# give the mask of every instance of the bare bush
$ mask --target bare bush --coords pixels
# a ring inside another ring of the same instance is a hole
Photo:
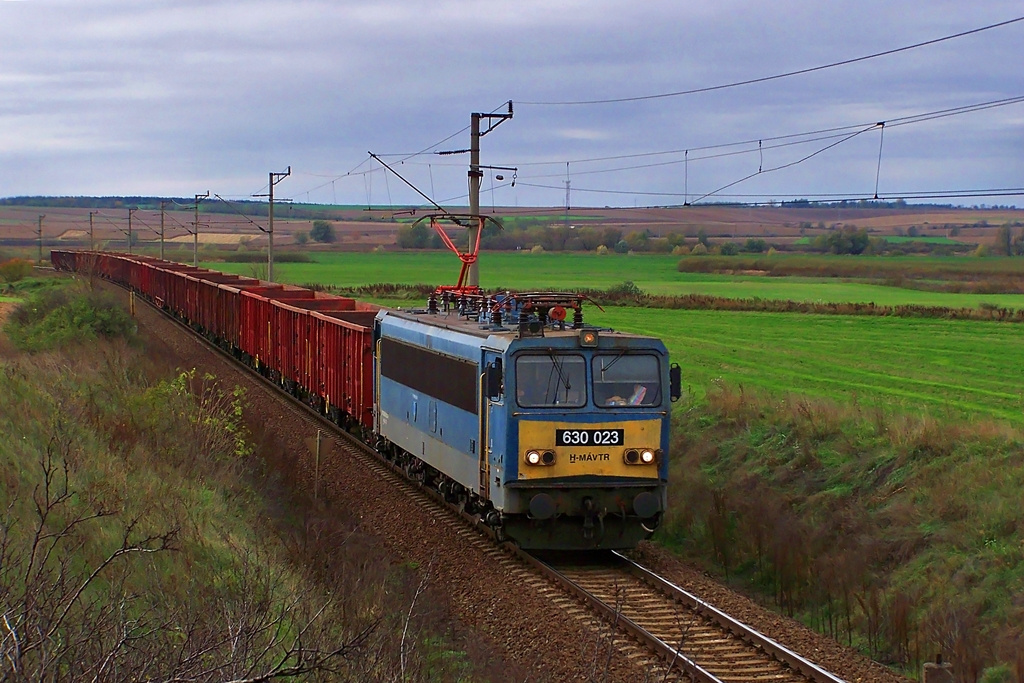
[[[190,583],[191,602],[169,603],[162,591],[139,593],[138,573],[145,571],[142,557],[179,550],[180,527],[151,530],[141,517],[123,519],[121,511],[100,506],[82,507],[78,494],[69,485],[69,454],[71,441],[58,435],[52,438],[38,464],[37,480],[29,500],[11,497],[0,530],[0,679],[12,681],[142,680],[255,682],[311,674],[350,675],[355,680],[367,672],[359,655],[377,629],[380,619],[364,620],[358,629],[347,628],[338,620],[329,597],[291,586],[288,577],[275,574],[263,557],[243,553],[220,587]],[[83,562],[92,538],[109,536],[114,527],[118,540],[93,563]]]

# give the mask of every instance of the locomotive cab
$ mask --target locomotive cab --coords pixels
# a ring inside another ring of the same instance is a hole
[[[659,524],[666,505],[668,422],[670,402],[668,357],[662,343],[652,338],[591,331],[594,346],[582,347],[576,334],[552,334],[540,340],[525,339],[510,346],[504,418],[508,424],[505,454],[503,509],[509,534],[523,547],[584,549],[593,548],[630,548],[649,536]]]

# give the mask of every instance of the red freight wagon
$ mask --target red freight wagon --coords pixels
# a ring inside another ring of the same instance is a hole
[[[198,271],[194,270],[182,273],[185,289],[185,316],[195,325],[207,330],[206,322],[201,319],[203,302],[205,297],[204,292],[215,285],[207,284],[208,279],[222,274],[215,271],[203,269]]]
[[[193,276],[197,279],[196,291],[197,299],[196,303],[197,309],[193,321],[203,329],[219,337],[227,339],[233,338],[237,340],[238,334],[237,316],[234,309],[237,304],[237,286],[259,285],[259,281],[252,278],[245,278],[237,275],[212,272],[199,276]],[[235,297],[231,298],[231,292],[222,288],[223,283],[235,288]]]
[[[379,307],[361,303],[361,310],[336,312],[316,312],[310,316],[316,329],[317,351],[315,361],[318,365],[319,385],[328,404],[350,415],[357,422],[368,429],[372,426],[373,354],[372,330],[374,318]]]
[[[233,347],[243,351],[251,356],[255,357],[253,350],[256,341],[254,337],[254,329],[247,322],[245,308],[247,299],[242,296],[242,292],[250,292],[257,293],[273,289],[280,289],[281,286],[259,280],[247,278],[242,278],[233,282],[226,282],[218,284],[218,306],[223,317],[223,338]]]
[[[257,361],[257,366],[265,365],[280,373],[280,368],[276,362],[276,333],[273,301],[280,300],[313,299],[314,293],[310,290],[292,286],[268,285],[264,287],[246,288],[241,292],[242,314],[241,325],[242,349]]]
[[[123,282],[127,280],[128,274],[128,269],[127,262],[110,254],[101,254],[97,263],[96,272],[103,277],[119,282]]]
[[[220,280],[215,287],[215,291],[211,292],[212,320],[213,329],[233,347],[238,347],[240,342],[240,322],[241,318],[239,289],[243,287],[253,287],[260,286],[260,281],[255,278],[237,277],[233,280]]]
[[[212,272],[207,270],[176,263],[164,262],[159,265],[153,275],[155,291],[163,294],[156,303],[163,305],[171,311],[181,316],[185,315],[187,305],[186,274],[198,274]]]
[[[128,283],[133,290],[148,294],[151,288],[151,262],[155,260],[149,257],[143,256],[134,256],[126,261],[129,276]]]
[[[327,295],[310,290],[303,290],[309,295],[300,297],[293,295],[278,298],[275,294],[271,312],[274,334],[271,341],[274,368],[280,372],[283,379],[296,381],[298,372],[308,354],[311,332],[308,328],[308,314],[304,309],[303,304],[323,300],[333,298]],[[354,303],[348,308],[354,308]]]
[[[73,252],[52,250],[50,254],[51,262],[53,266],[56,270],[67,271],[74,271],[78,269],[76,268],[78,252]]]
[[[324,395],[317,390],[320,385],[318,366],[318,329],[313,323],[310,311],[354,311],[356,307],[354,299],[315,292],[314,298],[275,303],[275,322],[278,330],[276,351],[278,365],[284,378],[296,382],[305,387],[314,395]]]

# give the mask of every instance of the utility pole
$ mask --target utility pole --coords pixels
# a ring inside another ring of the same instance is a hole
[[[274,186],[290,175],[291,171],[289,164],[286,172],[281,173],[269,172],[269,190],[268,194],[262,194],[252,195],[255,197],[269,197],[268,210],[268,263],[267,280],[273,282],[274,277],[273,272],[274,225]]]
[[[199,205],[202,200],[208,198],[211,192],[207,191],[204,195],[195,194],[195,215],[193,236],[194,240],[194,267],[198,268],[198,242],[199,220]]]
[[[128,253],[131,254],[132,252],[132,241],[133,243],[132,234],[132,217],[137,208],[128,208]]]
[[[468,230],[469,246],[470,251],[475,248],[478,232],[482,226],[479,207],[481,179],[483,174],[480,167],[480,138],[490,132],[504,121],[513,118],[513,105],[510,99],[507,113],[499,114],[475,113],[471,114],[471,132],[470,167],[468,172],[469,186],[470,213],[476,221],[476,225],[470,225]],[[478,262],[473,262],[469,267],[466,284],[472,286],[479,286],[479,277]],[[487,119],[488,123],[487,129],[481,132],[480,119]]]
[[[37,263],[42,265],[42,221],[45,215],[39,215],[38,218],[37,236],[38,242],[38,256]]]
[[[90,242],[90,251],[95,251],[94,228],[94,216],[96,213],[96,211],[89,211],[89,220]]]
[[[163,199],[160,204],[161,211],[160,218],[160,259],[165,261],[165,247],[164,243],[165,233],[165,211],[167,202]]]
[[[564,181],[566,190],[565,205],[566,212],[565,215],[565,227],[567,231],[569,228],[569,222],[570,200],[571,184],[571,180],[568,179]]]

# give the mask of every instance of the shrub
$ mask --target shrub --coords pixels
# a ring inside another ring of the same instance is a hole
[[[749,253],[762,253],[768,250],[768,246],[765,240],[756,238],[749,238],[745,244],[743,250]]]
[[[545,251],[543,246],[539,244],[533,247],[530,251],[531,253],[535,254],[539,254],[544,252]]]
[[[224,262],[241,263],[263,263],[267,261],[267,256],[264,250],[258,251],[243,251],[231,253],[224,253],[223,258]],[[310,263],[314,261],[308,254],[297,251],[279,251],[275,250],[274,257],[274,263],[281,263],[289,262],[294,263]]]
[[[129,338],[135,333],[135,322],[111,296],[95,292],[70,292],[65,288],[40,291],[15,309],[6,326],[6,330],[14,345],[25,351],[42,351],[91,341],[100,336],[110,338],[122,337]]]
[[[315,220],[309,234],[310,238],[317,242],[328,243],[335,241],[335,235],[333,226],[329,221],[323,220]]]
[[[708,255],[708,249],[706,245],[700,242],[694,246],[690,253],[695,256],[704,255]]]
[[[599,255],[606,255],[610,252],[607,246],[602,244],[597,247],[596,252]]]
[[[639,298],[644,296],[643,290],[631,281],[626,281],[610,287],[607,291],[607,294],[614,297],[630,297]]]
[[[14,258],[0,263],[0,281],[7,285],[21,280],[27,277],[31,274],[33,266],[31,262],[23,259]]]

